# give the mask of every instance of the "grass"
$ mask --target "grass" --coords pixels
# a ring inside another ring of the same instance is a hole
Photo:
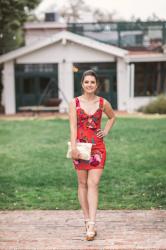
[[[13,121],[0,121],[0,209],[81,209],[77,197],[77,176],[71,161],[65,157],[69,135],[69,125],[67,120],[35,120]],[[99,209],[150,209],[154,208],[161,209],[166,209],[166,119],[117,118],[116,123],[111,132],[105,139],[107,150],[107,158],[105,168],[100,182],[99,191]],[[107,120],[103,120],[103,126]]]

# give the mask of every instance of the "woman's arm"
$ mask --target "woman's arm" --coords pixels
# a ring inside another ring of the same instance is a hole
[[[70,130],[70,136],[71,146],[72,152],[71,152],[73,160],[74,159],[78,159],[79,157],[79,153],[77,149],[76,148],[77,131],[77,117],[75,104],[75,100],[74,99],[70,102],[69,107],[69,114]]]
[[[106,136],[108,134],[114,123],[116,118],[115,115],[115,114],[110,103],[105,99],[104,100],[104,107],[103,112],[107,115],[108,119],[108,120],[105,126],[104,130],[99,130],[97,136],[100,138]]]

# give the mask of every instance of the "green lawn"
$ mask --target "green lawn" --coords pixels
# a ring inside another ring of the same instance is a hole
[[[65,157],[69,135],[69,125],[68,120],[37,120],[11,121],[0,121],[0,209],[79,209],[80,207],[77,196],[77,180],[76,173],[71,161]],[[109,136],[105,139],[107,150],[107,159],[104,172],[101,179],[99,190],[99,209],[149,209],[153,208],[166,209],[166,119],[118,118]],[[103,120],[103,125],[107,121]]]

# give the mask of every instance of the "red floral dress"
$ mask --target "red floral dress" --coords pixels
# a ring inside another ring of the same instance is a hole
[[[73,164],[74,164],[76,170],[82,170],[99,169],[104,168],[104,166],[106,158],[106,151],[105,144],[103,138],[99,138],[96,134],[101,125],[102,112],[103,108],[103,101],[104,101],[102,97],[99,98],[99,107],[94,114],[90,115],[85,112],[80,106],[80,103],[78,97],[75,98],[76,103],[77,117],[77,141],[80,142],[89,142],[93,144],[92,147],[91,156],[90,160],[80,160],[82,159],[77,160],[73,160]]]

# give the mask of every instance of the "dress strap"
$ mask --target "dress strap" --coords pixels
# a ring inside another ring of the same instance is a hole
[[[100,98],[100,102],[99,106],[100,104],[100,109],[103,109],[104,100],[101,96]]]
[[[80,103],[78,97],[75,98],[76,108],[80,108]]]

